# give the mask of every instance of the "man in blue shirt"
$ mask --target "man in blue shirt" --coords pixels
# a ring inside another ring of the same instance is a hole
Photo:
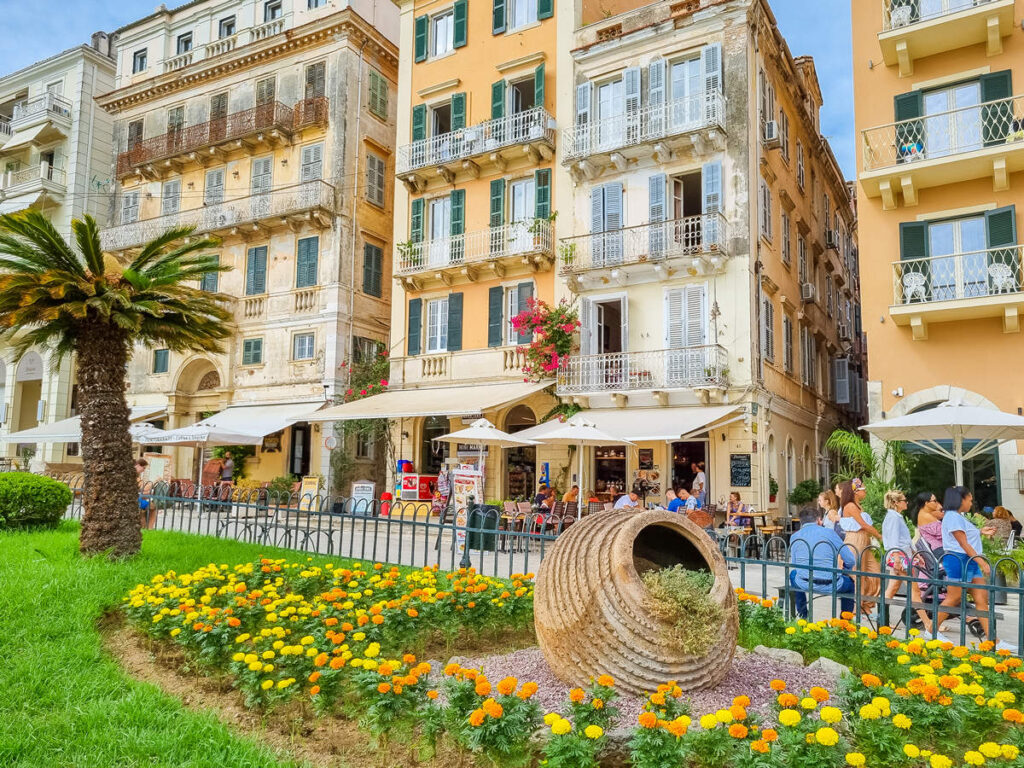
[[[790,567],[789,586],[793,590],[797,614],[802,618],[807,618],[807,592],[812,591],[819,594],[831,594],[850,595],[840,599],[841,611],[853,613],[854,609],[854,583],[848,575],[833,573],[830,569],[835,569],[838,557],[842,562],[844,568],[852,568],[856,562],[854,554],[843,542],[831,527],[822,527],[820,511],[814,507],[809,506],[802,509],[799,516],[801,527],[790,539]],[[813,573],[813,586],[810,582]]]

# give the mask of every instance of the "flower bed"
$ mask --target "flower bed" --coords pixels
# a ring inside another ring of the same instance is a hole
[[[741,593],[742,637],[792,648],[807,656],[828,655],[850,665],[859,675],[845,676],[834,692],[820,686],[791,691],[784,680],[765,681],[773,696],[768,711],[754,709],[749,695],[736,696],[729,707],[712,712],[690,712],[690,702],[671,680],[649,696],[628,734],[612,733],[618,699],[612,678],[600,677],[587,688],[573,689],[557,710],[545,713],[537,701],[538,684],[508,676],[490,679],[479,670],[452,662],[440,673],[408,650],[421,648],[436,634],[451,641],[461,634],[527,626],[532,616],[532,582],[525,576],[504,581],[464,571],[448,574],[432,569],[407,572],[383,565],[334,567],[265,559],[233,567],[211,565],[190,574],[160,574],[127,595],[124,610],[132,623],[154,637],[178,643],[207,666],[229,671],[249,706],[264,708],[296,701],[310,702],[319,713],[355,714],[380,744],[394,737],[430,749],[441,739],[500,765],[532,765],[541,759],[548,768],[593,768],[624,748],[633,768],[746,768],[883,765],[904,768],[945,768],[972,765],[1024,766],[1020,702],[1024,689],[1021,660],[985,645],[973,649],[918,638],[896,639],[886,627],[874,632],[844,619],[786,624],[772,602]],[[532,738],[542,723],[547,726],[545,739]]]

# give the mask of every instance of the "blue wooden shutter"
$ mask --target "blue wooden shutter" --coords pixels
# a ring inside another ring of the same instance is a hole
[[[422,242],[424,231],[424,201],[421,197],[411,201],[410,242],[417,243]]]
[[[539,21],[553,16],[554,9],[553,8],[554,0],[538,0],[537,5],[537,15]]]
[[[409,299],[408,306],[407,329],[407,355],[412,356],[420,355],[421,345],[422,299],[419,298]]]
[[[423,61],[427,58],[428,50],[429,24],[429,15],[422,15],[415,18],[414,24],[415,36],[415,61],[419,62]]]
[[[266,264],[267,250],[266,245],[249,249],[247,256],[246,283],[246,295],[258,295],[266,292]]]
[[[551,212],[551,169],[540,169],[535,172],[535,218],[546,220],[550,218]]]
[[[981,99],[984,104],[982,108],[983,138],[986,147],[1004,143],[1012,128],[1012,124],[1015,120],[1013,101],[1009,101],[1012,96],[1012,73],[1009,69],[997,72],[981,75],[980,80]]]
[[[493,0],[492,19],[492,34],[498,34],[506,31],[506,0]]]
[[[462,346],[463,304],[463,293],[453,293],[448,295],[448,320],[447,337],[448,341],[447,346],[447,351],[460,351]]]
[[[545,65],[542,63],[536,67],[534,74],[534,107],[543,108],[545,104]]]
[[[454,4],[453,21],[453,47],[458,48],[467,45],[467,28],[468,0],[457,0]]]
[[[412,112],[412,141],[421,141],[426,139],[426,127],[427,109],[426,105],[421,104],[413,107]]]
[[[504,337],[503,310],[504,289],[500,285],[489,288],[488,295],[488,347],[502,347]]]
[[[532,299],[534,287],[532,282],[524,282],[517,285],[517,314],[527,311],[530,299]],[[529,344],[532,340],[532,331],[528,330],[523,330],[518,335],[518,340],[520,344]]]
[[[297,242],[296,265],[296,288],[302,288],[317,285],[319,238],[315,236],[301,239]]]
[[[451,128],[453,132],[465,128],[466,122],[466,95],[463,91],[452,95],[450,102],[451,118]]]

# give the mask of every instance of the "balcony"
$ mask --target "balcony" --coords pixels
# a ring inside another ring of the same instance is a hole
[[[898,191],[907,206],[917,205],[918,190],[958,182],[991,177],[995,192],[1009,189],[1009,175],[1024,169],[1024,116],[1024,95],[866,129],[862,134],[863,170],[859,179],[868,197],[882,199],[885,210],[896,208]]]
[[[1004,332],[1017,332],[1019,328],[1019,315],[1024,313],[1024,275],[1022,271],[1023,246],[1015,245],[980,251],[893,262],[893,304],[890,308],[890,314],[897,325],[912,327],[914,339],[927,339],[927,323],[968,320],[983,318],[1002,318]]]
[[[537,219],[527,222],[519,222],[456,236],[398,246],[395,262],[395,274],[408,287],[418,290],[430,283],[452,284],[457,279],[476,280],[486,275],[500,277],[518,272],[534,272],[548,268],[554,260],[552,225],[548,220]]]
[[[397,151],[396,173],[413,193],[420,193],[433,181],[441,180],[449,184],[454,183],[458,173],[463,170],[474,179],[484,170],[496,169],[501,172],[518,157],[526,157],[534,165],[553,158],[555,145],[555,121],[541,106],[401,146]]]
[[[299,227],[306,222],[321,228],[330,226],[336,211],[335,188],[321,179],[275,190],[268,194],[250,196],[138,221],[124,223],[107,229],[100,234],[103,249],[114,251],[138,247],[171,227],[185,226],[194,227],[197,233],[215,235],[221,237],[233,236],[254,237],[281,226]]]
[[[302,100],[292,107],[276,102],[258,106],[195,125],[173,129],[164,134],[137,142],[129,150],[118,155],[116,173],[120,180],[136,172],[150,179],[160,178],[165,171],[172,170],[179,172],[187,162],[198,162],[210,158],[225,158],[228,152],[239,149],[253,153],[265,147],[288,141],[294,131],[316,124],[326,124],[328,117],[328,107],[326,98]]]
[[[559,250],[560,274],[569,278],[570,286],[577,290],[589,282],[606,283],[608,276],[620,284],[636,283],[663,280],[682,269],[691,275],[720,273],[724,268],[727,256],[727,222],[722,214],[707,214],[564,239],[560,239]]]
[[[291,27],[291,14],[236,33],[228,37],[222,38],[164,60],[162,67],[162,73],[176,72],[201,61],[206,61],[232,51],[241,46],[266,40],[284,32]]]
[[[621,393],[686,389],[724,389],[728,387],[728,353],[724,347],[717,345],[708,345],[654,351],[611,353],[570,357],[558,371],[557,395],[584,395],[602,393]]]
[[[713,146],[719,147],[724,139],[726,99],[721,92],[708,92],[660,105],[655,105],[579,125],[562,131],[563,163],[570,166],[575,175],[591,179],[610,164],[620,171],[625,170],[628,160],[653,154],[656,161],[663,162],[675,152],[691,150],[698,156]]]
[[[0,178],[0,212],[8,213],[30,207],[44,199],[54,202],[61,202],[66,192],[66,172],[44,162],[39,164],[3,173]]]
[[[427,353],[419,356],[392,359],[392,381],[401,381],[403,386],[408,386],[448,382],[463,384],[468,381],[495,380],[522,381],[525,362],[525,351],[517,346],[453,352]]]
[[[1002,53],[1002,38],[1012,33],[1014,22],[1014,0],[882,0],[882,31],[877,35],[886,66],[899,65],[900,76],[912,75],[914,60],[975,44],[986,43],[988,56]]]

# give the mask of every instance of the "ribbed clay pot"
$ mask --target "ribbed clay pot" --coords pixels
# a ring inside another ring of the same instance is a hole
[[[535,591],[535,625],[539,644],[552,671],[568,685],[584,686],[602,673],[614,676],[618,688],[636,694],[652,693],[659,685],[674,679],[685,691],[710,687],[720,682],[729,670],[736,647],[739,620],[737,602],[723,557],[709,535],[681,514],[658,511],[636,513],[616,510],[588,516],[561,535],[539,568]],[[678,564],[694,570],[710,570],[715,579],[710,597],[722,607],[725,615],[716,640],[706,656],[686,656],[670,639],[669,624],[650,615],[651,598],[640,577],[650,569],[670,567]]]

